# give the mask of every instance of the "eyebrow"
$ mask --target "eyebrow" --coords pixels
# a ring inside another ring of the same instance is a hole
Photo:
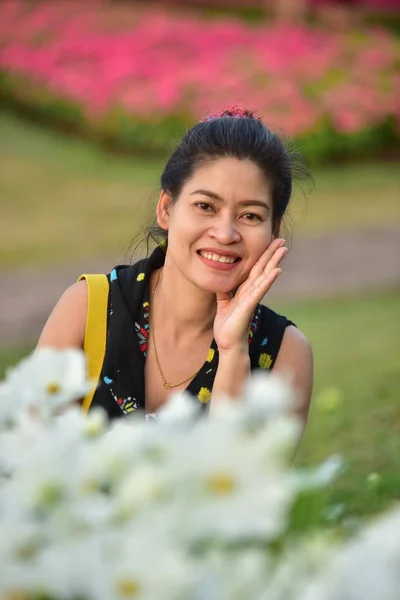
[[[269,211],[271,210],[268,204],[264,201],[253,199],[249,199],[247,200],[242,200],[237,204],[244,206],[259,206],[265,208]],[[222,197],[216,193],[208,190],[199,189],[195,191],[190,194],[191,195],[199,194],[207,196],[218,201],[225,201]]]

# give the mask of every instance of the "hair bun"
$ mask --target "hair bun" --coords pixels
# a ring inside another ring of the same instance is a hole
[[[207,122],[214,119],[225,117],[230,117],[238,119],[245,118],[257,120],[262,120],[255,117],[255,111],[247,110],[240,106],[235,104],[226,109],[218,111],[214,113],[203,118],[200,122]]]

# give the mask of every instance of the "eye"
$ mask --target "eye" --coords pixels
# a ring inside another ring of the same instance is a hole
[[[255,213],[246,213],[240,216],[242,217],[246,220],[254,222],[262,222],[263,220],[261,216]]]
[[[214,210],[213,206],[211,204],[202,202],[199,202],[195,204],[201,211],[205,212],[209,212]]]

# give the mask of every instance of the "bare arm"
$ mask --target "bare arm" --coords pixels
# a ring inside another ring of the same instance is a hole
[[[63,294],[51,313],[44,327],[38,342],[37,347],[41,347],[46,346],[56,348],[63,348],[72,347],[83,348],[86,324],[88,305],[88,294],[86,281],[80,281],[69,287]]]
[[[230,351],[224,351],[219,353],[219,362],[214,382],[212,394],[213,398],[224,397],[234,398],[239,397],[243,391],[243,387],[245,383],[250,375],[250,360],[248,347],[242,351],[238,350]],[[210,412],[212,412],[215,402],[211,402]]]
[[[297,414],[302,418],[305,424],[307,420],[313,385],[313,356],[310,344],[304,335],[295,326],[289,326],[286,329],[278,355],[273,370],[274,374],[280,374],[289,380],[295,391],[297,400],[295,409]]]
[[[281,346],[273,370],[274,374],[280,374],[289,381],[295,390],[296,398],[295,412],[300,416],[305,423],[307,419],[312,391],[313,381],[313,357],[311,347],[305,336],[295,326],[288,326],[285,331]],[[221,353],[219,364],[213,388],[213,398],[221,395],[235,397],[240,396],[244,383],[250,375],[250,362],[249,355],[244,352]]]

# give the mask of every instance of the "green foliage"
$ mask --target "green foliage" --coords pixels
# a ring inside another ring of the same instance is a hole
[[[215,19],[217,16],[225,19],[231,17],[240,19],[251,24],[259,24],[265,22],[266,11],[263,7],[251,6],[246,6],[243,3],[243,6],[234,6],[216,7],[210,6],[202,9],[201,14],[205,17]]]
[[[311,164],[315,165],[332,162],[341,162],[363,160],[379,157],[383,157],[396,148],[397,140],[396,126],[394,119],[390,117],[385,123],[370,127],[350,134],[340,133],[327,121],[322,122],[310,132],[296,140],[299,147]]]
[[[27,114],[41,122],[65,131],[77,133],[95,141],[104,147],[118,151],[165,159],[191,124],[190,114],[170,114],[158,119],[144,120],[126,112],[116,106],[100,119],[88,121],[81,106],[65,98],[58,97],[27,81],[0,72],[0,103],[19,112]],[[351,133],[338,132],[328,120],[324,120],[306,134],[294,139],[295,143],[313,166],[336,162],[384,157],[397,152],[399,135],[394,117],[389,117],[385,122]]]

